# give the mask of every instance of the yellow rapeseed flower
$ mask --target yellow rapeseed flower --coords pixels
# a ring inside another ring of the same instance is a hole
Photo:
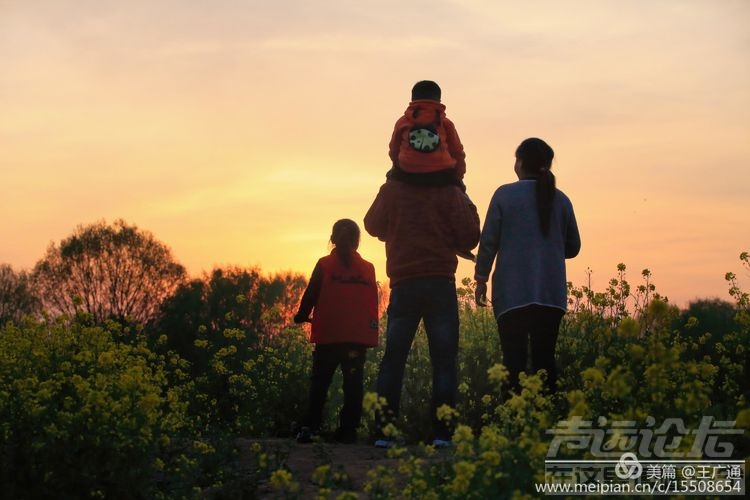
[[[366,392],[363,398],[363,409],[365,413],[372,414],[377,410],[381,408],[381,399],[384,404],[386,398],[378,397],[377,393],[373,392]]]
[[[443,421],[450,422],[453,418],[457,418],[459,416],[459,412],[453,408],[446,404],[444,404],[437,408],[436,412],[438,420]]]
[[[388,423],[382,430],[383,434],[387,437],[396,437],[399,433],[399,432],[397,428],[393,423]]]
[[[455,445],[455,454],[459,457],[468,457],[474,455],[474,437],[471,428],[466,425],[458,425],[455,430],[453,436],[453,441]]]
[[[330,464],[321,465],[314,470],[312,474],[312,479],[313,483],[320,485],[324,485],[327,481],[329,476],[331,467]]]
[[[482,450],[496,450],[505,449],[509,444],[508,438],[503,435],[495,428],[491,426],[484,426],[479,437],[479,443]]]
[[[288,470],[282,469],[278,469],[271,474],[270,481],[271,485],[276,489],[283,490],[291,492],[295,492],[299,491],[299,484],[293,480],[293,476]]]
[[[472,442],[474,437],[472,429],[468,425],[459,424],[454,431],[453,440],[455,443],[468,442]]]
[[[480,454],[480,459],[484,462],[491,466],[498,466],[501,460],[501,455],[496,451],[491,450],[489,451],[485,451]]]
[[[336,497],[336,500],[358,500],[360,496],[355,493],[350,491],[347,491],[342,493]]]
[[[454,478],[450,485],[450,489],[455,493],[460,494],[466,494],[476,471],[476,464],[465,461],[456,462],[453,467],[455,474]]]
[[[506,382],[508,378],[508,371],[506,367],[501,364],[497,363],[490,367],[487,371],[488,377],[490,381],[496,384],[502,384]]]

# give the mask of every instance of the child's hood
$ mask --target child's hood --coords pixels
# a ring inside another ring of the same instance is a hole
[[[404,114],[405,117],[411,121],[416,122],[427,122],[440,121],[446,117],[445,110],[446,109],[445,105],[437,101],[425,99],[411,101]]]

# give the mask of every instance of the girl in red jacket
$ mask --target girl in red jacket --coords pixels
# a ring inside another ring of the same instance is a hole
[[[341,219],[333,225],[330,241],[334,248],[330,254],[318,260],[295,316],[295,323],[312,322],[310,342],[316,343],[313,358],[308,413],[297,436],[297,442],[311,442],[314,434],[320,430],[323,410],[329,387],[336,369],[341,366],[343,377],[344,404],[339,415],[339,424],[334,434],[334,440],[351,444],[356,441],[356,430],[361,420],[363,393],[363,371],[367,348],[376,346],[378,339],[378,302],[374,266],[362,258],[357,251],[360,238],[360,230],[357,224],[349,219]]]

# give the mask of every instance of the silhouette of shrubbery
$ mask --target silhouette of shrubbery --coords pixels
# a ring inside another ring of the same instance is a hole
[[[294,497],[305,477],[296,477],[283,467],[283,452],[252,443],[252,459],[238,460],[238,438],[289,436],[288,429],[305,408],[312,348],[305,328],[288,323],[305,283],[302,277],[290,275],[264,277],[254,269],[223,269],[181,285],[161,303],[155,319],[144,324],[106,321],[94,326],[87,315],[10,322],[0,329],[0,490],[11,497],[189,498],[256,495],[261,480],[281,494]],[[460,305],[459,398],[457,408],[441,408],[440,416],[456,423],[453,449],[438,453],[430,446],[397,447],[388,452],[397,465],[372,469],[363,488],[371,498],[410,496],[417,498],[502,498],[517,495],[534,496],[533,484],[544,480],[544,461],[551,439],[544,431],[567,418],[633,420],[643,427],[649,419],[680,418],[688,430],[697,428],[703,416],[736,421],[739,429],[750,425],[750,375],[747,351],[750,340],[750,309],[748,298],[733,272],[726,275],[734,303],[704,300],[681,312],[655,291],[649,270],[642,271],[643,284],[633,287],[628,282],[624,264],[602,292],[570,286],[571,308],[563,323],[558,345],[559,394],[543,394],[543,372],[522,377],[522,390],[505,401],[500,396],[507,374],[502,364],[495,321],[490,310],[474,308],[472,280],[464,280],[458,290]],[[425,335],[420,329],[410,355],[404,380],[402,412],[394,430],[413,444],[428,439],[431,426],[429,407],[431,371]],[[369,352],[365,368],[366,416],[361,435],[368,435],[379,400],[373,392],[384,341]],[[332,429],[343,397],[338,373],[326,409],[326,422]],[[334,463],[314,473],[322,495],[347,483],[333,480]],[[748,455],[748,437],[732,437],[736,459]],[[563,450],[564,458],[590,458],[585,450]],[[695,435],[687,435],[676,451],[689,450]],[[742,253],[742,266],[748,268],[748,256]]]

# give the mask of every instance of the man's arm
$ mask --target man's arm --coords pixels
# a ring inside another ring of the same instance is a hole
[[[479,241],[480,233],[480,222],[476,206],[471,201],[460,189],[456,188],[456,197],[455,210],[452,211],[452,231],[454,235],[457,250],[464,252],[469,252],[474,249]]]
[[[491,201],[485,219],[480,238],[479,247],[477,253],[474,278],[476,282],[475,295],[476,304],[481,307],[488,306],[487,295],[487,284],[492,266],[499,247],[500,228],[501,214],[497,205]]]
[[[371,236],[375,237],[384,242],[387,233],[388,221],[387,205],[384,198],[385,183],[380,189],[376,197],[364,218],[364,223],[365,229]]]

